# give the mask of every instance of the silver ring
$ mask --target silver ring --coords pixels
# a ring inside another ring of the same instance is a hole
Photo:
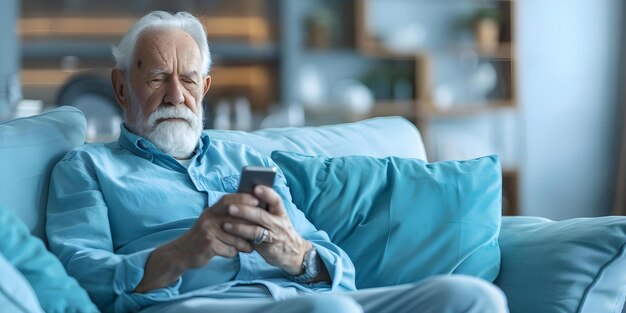
[[[265,228],[264,228],[262,233],[260,237],[261,238],[256,238],[253,243],[256,244],[261,244],[267,241],[265,240],[269,238],[269,231]]]

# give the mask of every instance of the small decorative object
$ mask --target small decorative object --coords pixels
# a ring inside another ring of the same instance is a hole
[[[66,72],[72,72],[76,71],[80,69],[80,60],[81,59],[76,56],[70,55],[65,55],[61,60],[61,68]]]
[[[481,9],[476,15],[473,21],[473,25],[474,29],[476,42],[478,47],[481,51],[492,51],[497,49],[499,44],[500,28],[500,15],[498,9]]]
[[[235,123],[235,130],[250,131],[252,127],[252,117],[251,106],[249,101],[247,97],[241,97],[237,98],[234,102]]]
[[[413,93],[413,87],[409,79],[405,78],[399,78],[394,81],[393,87],[393,99],[397,101],[408,101],[412,99]]]
[[[220,99],[216,106],[215,115],[213,123],[213,128],[220,130],[227,130],[231,129],[230,112],[230,106],[229,102],[225,99]]]
[[[392,67],[387,66],[375,68],[371,70],[363,76],[363,81],[373,94],[375,99],[381,101],[387,101],[391,100],[398,101],[408,101],[413,98],[414,88],[412,81],[412,74],[410,70],[406,68],[405,64]]]
[[[385,101],[393,98],[393,81],[389,69],[385,68],[376,68],[371,70],[365,75],[363,79],[365,83],[370,89],[373,93],[376,100]]]
[[[270,110],[270,114],[266,115],[263,119],[260,124],[261,129],[267,128],[290,127],[300,127],[305,125],[305,118],[306,120],[305,112],[303,106],[297,103],[292,103],[285,106],[275,106]]]
[[[374,96],[368,87],[359,81],[355,80],[343,80],[336,84],[334,90],[334,95],[335,101],[344,106],[349,113],[360,114],[364,114],[368,112],[374,104]]]
[[[427,37],[427,31],[420,23],[413,23],[403,27],[394,29],[384,36],[383,43],[386,47],[395,52],[400,53],[411,53],[418,52],[423,45]]]
[[[16,107],[19,102],[22,98],[21,81],[20,77],[18,73],[14,73],[0,78],[0,121],[9,119],[14,118]]]
[[[452,105],[455,99],[455,94],[453,88],[445,84],[441,84],[436,87],[434,91],[434,99],[436,107],[440,109],[449,109]]]
[[[324,7],[319,7],[312,12],[306,19],[305,25],[307,34],[307,44],[309,48],[320,49],[329,49],[335,42],[339,26],[339,18],[336,12],[334,12],[328,8]]]
[[[318,107],[324,103],[327,99],[327,81],[326,77],[318,67],[312,64],[305,64],[300,67],[299,74],[299,92],[300,100],[304,105],[305,107],[312,108]]]
[[[491,62],[483,62],[478,66],[473,74],[471,79],[474,90],[480,98],[484,99],[491,91],[495,89],[497,82],[498,76],[495,68]]]
[[[10,118],[19,118],[31,116],[43,113],[44,105],[43,100],[26,99],[22,99],[16,104],[14,115]],[[119,128],[119,124],[115,126]]]

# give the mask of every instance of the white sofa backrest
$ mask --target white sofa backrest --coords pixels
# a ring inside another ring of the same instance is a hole
[[[267,155],[276,150],[283,150],[295,152],[307,155],[323,155],[333,157],[349,155],[363,155],[381,158],[391,156],[426,160],[426,154],[420,133],[412,123],[401,117],[378,117],[357,122],[333,125],[290,128],[279,128],[259,130],[250,133],[235,131],[209,130],[205,131],[212,137],[235,142],[244,143]]]

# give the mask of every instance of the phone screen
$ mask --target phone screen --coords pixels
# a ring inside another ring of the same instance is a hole
[[[272,187],[276,173],[276,167],[267,167],[247,166],[243,168],[238,190],[238,192],[243,193],[253,194],[253,190],[255,186],[259,185],[263,185],[267,186]],[[259,207],[263,208],[267,210],[268,208],[266,202],[260,201]]]

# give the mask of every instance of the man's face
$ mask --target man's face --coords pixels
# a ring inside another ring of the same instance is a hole
[[[134,132],[147,138],[163,151],[178,158],[187,158],[195,147],[202,128],[202,99],[208,90],[210,83],[210,76],[203,77],[201,71],[201,57],[199,48],[193,39],[185,32],[178,30],[151,30],[143,32],[136,45],[135,56],[130,69],[130,78],[127,82],[128,73],[113,73],[113,80],[120,103],[125,111],[126,125]],[[115,78],[123,80],[126,87],[125,93],[119,90],[119,82]]]

